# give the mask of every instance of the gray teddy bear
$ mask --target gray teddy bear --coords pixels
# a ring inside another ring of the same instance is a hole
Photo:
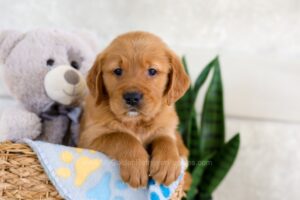
[[[85,76],[89,68],[92,64],[95,58],[97,51],[97,38],[90,33],[86,32],[71,33],[58,30],[39,29],[24,33],[16,31],[5,31],[0,34],[0,60],[3,65],[4,78],[7,86],[12,96],[18,101],[19,105],[13,108],[8,108],[4,110],[0,118],[0,142],[8,140],[13,141],[18,141],[24,138],[35,139],[60,144],[75,145],[78,131],[79,131],[79,119],[81,111],[81,104],[86,92]]]

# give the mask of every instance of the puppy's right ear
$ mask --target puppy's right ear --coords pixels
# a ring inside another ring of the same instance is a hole
[[[184,94],[188,89],[190,85],[190,80],[179,58],[172,50],[168,49],[167,52],[167,56],[168,56],[171,67],[171,69],[169,75],[169,82],[167,88],[167,104],[170,105],[174,103],[184,95]]]
[[[106,90],[105,89],[102,75],[102,71],[103,55],[101,54],[99,55],[98,55],[92,67],[89,71],[87,77],[87,85],[89,89],[90,93],[95,99],[96,106],[99,105],[100,105],[101,101],[105,98],[106,94]]]
[[[12,30],[7,30],[0,33],[0,61],[1,63],[5,63],[6,58],[7,58],[15,46],[24,38],[24,34],[18,31]]]

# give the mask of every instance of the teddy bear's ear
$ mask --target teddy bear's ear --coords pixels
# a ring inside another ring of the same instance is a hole
[[[79,37],[88,44],[91,49],[96,53],[98,53],[100,50],[100,40],[96,33],[90,31],[84,30],[76,30],[72,32]]]
[[[23,39],[24,35],[24,34],[18,31],[12,30],[8,30],[0,32],[0,62],[4,63],[6,58],[17,44],[17,43]]]

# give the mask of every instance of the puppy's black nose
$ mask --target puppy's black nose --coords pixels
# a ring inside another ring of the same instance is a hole
[[[143,94],[142,94],[138,92],[130,92],[123,94],[123,99],[125,100],[126,104],[130,105],[131,106],[137,106],[143,97]]]

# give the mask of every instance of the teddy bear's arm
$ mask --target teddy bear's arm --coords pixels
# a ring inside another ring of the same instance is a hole
[[[15,107],[11,108],[8,108],[3,111],[1,116],[0,117],[0,142],[9,140],[12,141],[17,141],[24,138],[35,139],[41,132],[42,125],[41,124],[41,119],[34,113],[28,111],[21,107]]]

